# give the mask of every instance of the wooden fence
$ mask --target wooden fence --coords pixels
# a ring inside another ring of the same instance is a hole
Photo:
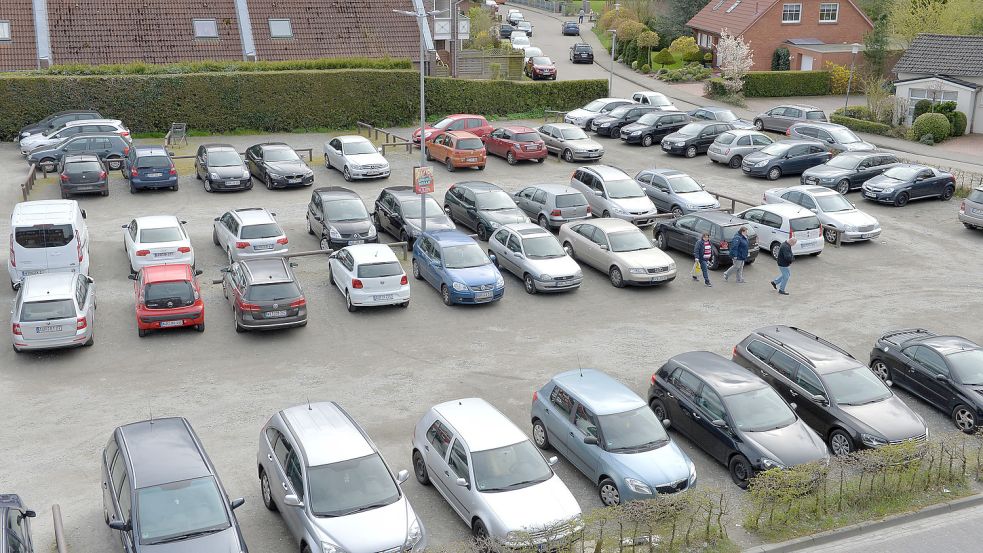
[[[459,78],[490,79],[521,80],[523,76],[523,63],[524,57],[521,50],[498,50],[462,50],[457,56],[458,74]]]

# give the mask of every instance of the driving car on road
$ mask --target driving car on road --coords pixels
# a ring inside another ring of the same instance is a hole
[[[186,221],[179,220],[176,216],[160,215],[134,218],[127,224],[122,225],[123,232],[124,250],[128,258],[130,272],[134,273],[145,266],[167,264],[185,264],[195,267],[195,258],[190,239],[184,227]]]
[[[214,219],[212,238],[214,244],[226,252],[228,265],[239,260],[267,256],[282,256],[288,252],[288,239],[285,233],[275,219],[276,214],[270,212],[263,208],[240,208],[225,212],[223,215]]]
[[[835,244],[838,239],[842,242],[853,242],[873,239],[881,235],[881,227],[876,218],[858,209],[838,192],[827,188],[811,186],[792,186],[794,187],[769,189],[764,194],[764,202],[769,203],[788,203],[798,205],[811,211],[817,215],[822,226],[823,238],[829,243]]]
[[[497,128],[485,138],[485,147],[487,154],[494,155],[505,158],[510,165],[515,165],[518,161],[527,160],[534,160],[541,163],[547,158],[548,152],[544,141],[536,130],[525,126],[509,126]]]
[[[557,292],[578,289],[583,277],[579,265],[569,257],[556,238],[548,231],[537,225],[530,223],[516,223],[502,226],[488,239],[489,257],[499,269],[504,269],[523,280],[525,291],[530,294],[541,292]]]
[[[525,33],[520,31],[517,29],[513,31],[510,39],[512,48],[515,49],[520,49],[526,47],[531,46],[531,42],[529,38]]]
[[[227,268],[222,269],[223,275],[222,285],[224,298],[231,304],[236,332],[251,330],[277,329],[298,327],[307,325],[307,305],[305,296],[292,269],[293,265],[281,256],[276,258],[252,259],[237,261]]]
[[[817,122],[800,122],[790,126],[786,132],[787,136],[798,139],[817,140],[825,145],[828,150],[835,154],[858,151],[874,151],[876,146],[863,140],[847,127],[835,123]]]
[[[800,178],[801,185],[817,185],[835,189],[838,193],[846,195],[849,191],[861,188],[866,181],[882,173],[899,162],[898,158],[892,153],[876,152],[845,152],[838,155],[823,164],[812,167],[803,172]]]
[[[700,120],[721,122],[731,124],[734,129],[739,130],[750,130],[755,128],[752,122],[737,117],[731,109],[715,106],[706,106],[692,110],[686,113],[694,120]]]
[[[983,229],[983,188],[977,188],[972,190],[966,198],[961,202],[959,210],[958,219],[963,223],[966,228],[973,229]]]
[[[94,282],[92,278],[79,273],[56,272],[52,273],[28,275],[15,286],[16,293],[11,310],[11,333],[14,352],[93,345],[96,303]]]
[[[475,135],[465,131],[441,131],[431,137],[425,146],[426,160],[442,162],[448,171],[452,172],[459,168],[476,168],[483,171],[486,163],[486,151],[483,141]]]
[[[706,152],[717,137],[721,134],[735,128],[729,123],[718,123],[706,121],[690,122],[678,130],[665,136],[661,141],[662,150],[671,154],[683,155],[688,158],[694,158],[697,154]]]
[[[766,134],[753,130],[739,130],[735,129],[718,135],[707,150],[707,156],[712,162],[723,163],[734,169],[741,167],[744,156],[760,150],[764,147],[773,143],[772,139]]]
[[[411,186],[394,186],[383,189],[375,202],[373,216],[376,227],[400,241],[410,243],[420,234],[425,212],[427,230],[453,230],[457,227],[431,195],[425,193],[421,203],[421,195],[416,194]]]
[[[643,114],[636,122],[621,127],[620,138],[630,144],[639,143],[643,146],[647,147],[659,142],[667,135],[677,131],[691,121],[688,116],[681,112],[660,111]]]
[[[589,203],[592,213],[598,217],[613,217],[628,221],[639,227],[646,227],[655,224],[657,212],[655,206],[642,189],[635,181],[620,169],[606,165],[580,167],[571,175],[570,186],[583,194]]]
[[[578,44],[571,45],[569,51],[569,60],[573,63],[593,63],[594,57],[592,48],[589,44],[583,43],[576,43]],[[579,26],[577,31],[579,35]]]
[[[785,175],[800,174],[812,167],[828,162],[832,156],[820,143],[810,140],[784,140],[773,143],[745,156],[741,165],[742,170],[745,175],[767,178],[769,180],[776,180]]]
[[[261,143],[248,148],[245,155],[245,162],[252,176],[264,183],[267,189],[282,188],[294,186],[311,186],[314,182],[314,172],[299,156],[291,147],[284,143]]]
[[[325,160],[325,167],[329,169],[335,168],[341,171],[346,181],[370,178],[388,178],[391,172],[390,165],[382,153],[382,149],[374,146],[367,138],[357,135],[347,135],[333,138],[323,145]]]
[[[97,156],[89,154],[66,156],[61,166],[61,171],[59,176],[61,195],[62,199],[68,199],[73,195],[85,193],[98,193],[103,196],[109,196],[109,185],[108,172]]]
[[[520,20],[515,22],[515,30],[524,32],[530,39],[533,35],[533,25],[528,21],[524,20]]]
[[[569,162],[580,161],[599,160],[604,154],[603,146],[589,137],[582,129],[575,125],[567,123],[558,123],[554,124],[545,124],[537,129],[544,142],[548,152],[554,153],[565,161]]]
[[[715,270],[723,265],[732,263],[730,255],[730,243],[743,225],[748,228],[749,254],[745,264],[753,264],[759,251],[757,234],[752,226],[746,225],[744,221],[725,212],[704,211],[694,213],[670,220],[660,221],[655,228],[654,233],[656,245],[663,251],[674,249],[691,257],[696,243],[704,233],[711,235],[711,257],[708,263],[709,268]]]
[[[912,199],[938,198],[943,201],[949,201],[955,193],[956,179],[951,173],[923,165],[907,164],[898,164],[867,180],[862,186],[863,198],[880,203],[892,204],[897,207],[902,207],[908,204]]]
[[[777,259],[781,244],[793,236],[798,240],[792,248],[793,255],[818,255],[822,253],[824,244],[821,234],[822,226],[816,214],[802,207],[788,203],[766,204],[746,210],[734,215],[739,219],[744,219],[746,225],[756,231],[760,247],[770,252]]]
[[[507,23],[503,23],[499,25],[499,38],[506,40],[510,39],[514,28],[511,24]]]
[[[557,71],[555,63],[548,56],[534,56],[527,59],[524,68],[524,74],[533,80],[544,79],[555,80],[557,75]]]
[[[500,273],[480,247],[472,238],[456,230],[427,230],[414,241],[412,265],[414,278],[424,280],[440,292],[444,305],[489,303],[500,300],[504,295],[505,283]]]
[[[202,274],[202,270],[195,270],[190,264],[176,264],[172,265],[151,265],[143,267],[128,277],[134,281],[135,306],[138,336],[145,338],[151,331],[192,326],[199,332],[204,332],[205,312],[197,276]]]
[[[332,250],[351,245],[376,242],[379,240],[377,228],[373,223],[360,196],[352,190],[341,187],[320,187],[313,190],[306,214],[308,234],[319,237],[319,245],[322,250]]]
[[[570,21],[564,21],[561,26],[561,34],[564,36],[580,36],[580,28],[577,22]]]
[[[200,145],[195,156],[194,167],[196,179],[203,181],[203,187],[206,192],[229,190],[248,190],[252,188],[252,180],[250,172],[239,153],[232,145],[215,143]]]
[[[645,286],[666,284],[676,278],[676,264],[666,253],[653,246],[652,242],[641,230],[625,220],[607,218],[583,222],[567,223],[560,228],[559,238],[567,255],[608,275],[610,283],[618,289],[626,285]]]
[[[477,232],[478,238],[483,241],[487,241],[490,234],[503,225],[513,223],[527,223],[529,219],[506,192],[496,185],[480,181],[466,181],[453,184],[444,195],[444,212],[454,221]]]
[[[828,120],[824,112],[819,107],[797,104],[791,105],[781,105],[760,114],[754,119],[753,124],[758,131],[768,130],[785,133],[790,126],[798,122],[824,122]]]
[[[673,169],[660,169],[656,168],[640,171],[635,177],[635,181],[641,186],[658,210],[667,213],[671,213],[678,217],[696,211],[715,210],[720,208],[719,201],[705,190],[704,187],[687,174]]]
[[[594,118],[606,114],[619,107],[632,104],[632,101],[624,98],[600,98],[589,103],[583,107],[567,112],[564,116],[564,122],[570,124],[576,125],[584,129],[588,129]]]
[[[548,184],[527,186],[512,196],[517,206],[542,228],[549,230],[553,230],[568,222],[587,219],[591,218],[591,209],[585,197],[580,192],[566,185]]]
[[[410,289],[407,276],[390,246],[382,244],[362,244],[345,247],[331,254],[328,261],[329,281],[344,295],[349,313],[364,307],[396,305],[405,308],[410,304]]]

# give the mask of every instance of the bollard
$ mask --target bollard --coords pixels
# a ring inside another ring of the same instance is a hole
[[[57,551],[59,553],[67,553],[67,548],[64,537],[64,531],[60,507],[57,503],[52,506],[52,512],[56,545]]]

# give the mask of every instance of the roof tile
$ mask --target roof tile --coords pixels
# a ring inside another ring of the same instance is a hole
[[[11,41],[0,41],[0,71],[36,69],[38,64],[33,16],[32,0],[3,0],[0,10],[0,20],[9,21]]]
[[[927,34],[918,34],[893,68],[894,73],[903,73],[973,77],[983,77],[983,36],[970,36]]]

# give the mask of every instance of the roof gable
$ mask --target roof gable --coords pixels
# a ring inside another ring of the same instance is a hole
[[[983,36],[970,36],[927,34],[919,34],[895,65],[893,71],[899,73],[979,77],[983,75]]]
[[[762,15],[778,2],[778,0],[712,0],[686,24],[690,27],[705,30],[718,34],[724,29],[734,36],[738,36],[742,34]]]

